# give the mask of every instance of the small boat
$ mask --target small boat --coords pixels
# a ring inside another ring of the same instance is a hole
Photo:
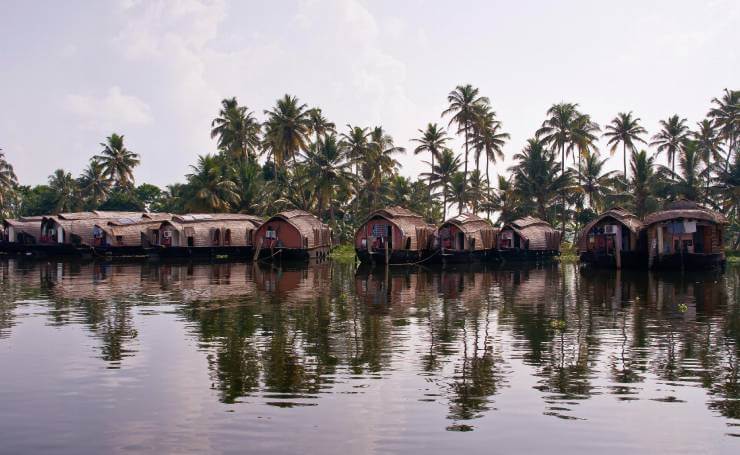
[[[491,261],[499,257],[494,250],[496,240],[497,230],[487,221],[471,213],[463,213],[447,220],[437,229],[438,249],[438,260],[444,263],[466,263]]]
[[[254,242],[255,247],[254,258],[271,261],[296,261],[321,260],[326,259],[332,245],[332,234],[330,228],[313,215],[303,210],[291,210],[276,214],[263,223],[255,233]]]
[[[577,241],[580,263],[609,268],[633,268],[646,267],[646,238],[643,228],[643,224],[637,216],[622,208],[616,207],[605,212],[589,223],[581,231]]]
[[[560,254],[561,233],[553,228],[549,223],[538,218],[528,216],[503,225],[497,237],[497,252],[501,259],[506,261],[531,260],[537,261],[550,259]]]
[[[432,245],[435,229],[424,221],[422,216],[404,208],[396,206],[377,210],[370,214],[355,233],[354,241],[356,254],[362,263],[397,264],[407,264],[418,263],[426,260],[433,254]]]
[[[653,213],[647,216],[644,221],[647,233],[648,251],[648,266],[653,269],[659,268],[670,269],[703,269],[724,266],[726,260],[723,242],[724,229],[729,221],[720,213],[701,206],[694,201],[681,200],[667,205],[665,210]]]

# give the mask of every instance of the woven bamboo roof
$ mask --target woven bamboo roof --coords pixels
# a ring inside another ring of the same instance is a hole
[[[190,213],[192,214],[174,215],[171,217],[172,221],[179,223],[208,222],[234,220],[241,220],[250,221],[260,225],[264,221],[260,217],[253,215],[237,213],[216,213],[208,214]]]
[[[505,225],[502,229],[502,231],[508,228],[511,229],[524,239],[529,241],[529,250],[551,250],[559,248],[560,238],[560,232],[556,230],[547,222],[538,218],[528,216],[523,218],[515,220]]]
[[[6,227],[11,225],[16,232],[25,234],[36,238],[40,235],[41,229],[41,217],[32,217],[35,219],[29,219],[25,218],[19,219],[9,219],[3,220],[3,223]]]
[[[330,229],[327,225],[322,222],[316,217],[310,213],[302,210],[291,210],[279,213],[267,220],[266,223],[273,219],[282,219],[289,223],[305,235],[313,232],[314,229]]]
[[[702,206],[693,201],[685,200],[680,200],[666,205],[665,210],[652,213],[645,217],[644,224],[648,226],[658,222],[676,219],[692,219],[708,221],[719,224],[727,224],[728,220],[723,214],[709,209]]]
[[[483,219],[472,213],[463,213],[445,221],[442,225],[443,228],[447,224],[452,224],[458,227],[462,231],[466,233],[470,233],[482,230],[494,230],[493,226],[488,221]]]
[[[613,207],[600,215],[587,224],[580,232],[577,242],[578,246],[585,248],[585,243],[589,232],[600,222],[608,218],[611,218],[628,228],[632,233],[636,234],[643,229],[644,225],[637,216],[621,207]]]

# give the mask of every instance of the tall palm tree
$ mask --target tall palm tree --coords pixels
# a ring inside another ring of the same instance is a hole
[[[604,209],[603,202],[608,194],[614,193],[614,175],[618,171],[603,172],[603,168],[608,159],[599,159],[598,155],[594,153],[587,153],[583,159],[583,169],[578,172],[580,182],[580,188],[584,192],[588,199],[589,207],[598,213]]]
[[[432,173],[435,166],[435,159],[438,159],[446,143],[449,139],[445,130],[435,123],[428,123],[425,130],[419,129],[420,137],[411,140],[419,144],[414,150],[414,154],[426,153],[430,153],[431,159],[431,165]],[[429,210],[432,210],[432,178],[430,172],[429,183],[429,202],[430,200]]]
[[[716,126],[725,142],[727,149],[727,156],[725,160],[725,171],[727,171],[737,146],[737,138],[740,127],[740,90],[732,90],[724,89],[724,95],[720,98],[713,98],[712,102],[715,106],[710,109],[708,116],[714,120]]]
[[[92,207],[97,207],[107,199],[110,193],[111,187],[111,182],[106,174],[104,165],[98,160],[93,158],[83,172],[79,179],[79,184],[82,195]]]
[[[626,161],[627,149],[635,152],[637,143],[647,143],[640,136],[648,133],[639,123],[641,119],[632,116],[632,111],[627,113],[621,112],[606,127],[606,131],[603,136],[608,138],[607,145],[610,145],[610,154],[614,154],[619,144],[623,145],[624,179],[627,180],[627,166]]]
[[[709,166],[713,163],[718,163],[722,160],[721,153],[721,139],[712,121],[708,119],[697,122],[697,130],[690,133],[692,140],[696,141],[699,153],[706,166]]]
[[[75,211],[79,206],[79,188],[76,180],[72,177],[71,173],[67,172],[62,169],[57,169],[53,174],[49,176],[49,187],[56,195],[54,205],[54,211],[58,213]]]
[[[632,200],[635,215],[642,219],[648,213],[651,199],[653,198],[657,177],[655,173],[654,157],[648,155],[646,151],[642,150],[638,152],[633,150],[631,154],[630,167],[632,175],[629,181],[629,194]]]
[[[481,203],[486,197],[488,193],[489,184],[486,178],[482,176],[481,171],[475,168],[470,174],[465,191],[467,195],[469,205],[472,213],[477,213],[480,209]]]
[[[479,89],[469,84],[465,85],[458,85],[454,90],[449,93],[447,98],[449,105],[447,109],[443,111],[442,116],[446,116],[451,115],[449,125],[456,124],[458,128],[457,132],[464,134],[465,155],[464,164],[464,179],[467,181],[470,137],[471,130],[476,120],[481,114],[484,106],[490,105],[489,98],[479,95]]]
[[[443,219],[446,219],[448,188],[454,174],[458,172],[461,165],[460,158],[451,150],[447,148],[442,150],[441,154],[439,155],[437,164],[432,168],[432,172],[428,174],[422,174],[422,177],[429,177],[434,187],[440,189],[438,195],[441,195],[443,199]]]
[[[684,145],[679,152],[679,173],[675,172],[671,169],[661,166],[661,172],[665,177],[668,183],[666,189],[669,195],[675,198],[681,197],[696,201],[704,201],[705,194],[703,188],[704,181],[710,178],[711,167],[702,167],[702,159],[696,141],[685,141]]]
[[[222,107],[217,118],[212,121],[211,138],[217,138],[218,148],[233,158],[238,159],[249,156],[256,157],[255,150],[260,146],[260,139],[261,125],[246,106],[239,106],[236,97],[222,99]]]
[[[596,143],[598,139],[597,134],[601,131],[600,127],[596,122],[592,121],[590,115],[586,114],[578,113],[573,122],[570,134],[570,139],[568,147],[568,151],[573,157],[574,165],[577,160],[577,170],[580,180],[581,166],[582,159],[594,154],[598,154]]]
[[[283,169],[286,161],[291,161],[296,164],[295,159],[300,152],[307,149],[312,126],[311,124],[310,111],[305,104],[301,104],[297,98],[286,94],[283,98],[279,99],[273,109],[264,111],[267,116],[264,126],[265,130],[263,141],[265,150],[273,159],[278,170]]]
[[[315,134],[317,145],[320,141],[320,138],[330,133],[334,133],[336,126],[335,124],[324,117],[321,108],[314,108],[309,111],[309,118],[311,131]]]
[[[315,189],[318,213],[320,217],[324,214],[324,209],[328,204],[332,223],[335,224],[334,205],[335,196],[340,190],[350,188],[354,180],[350,167],[350,163],[346,161],[335,135],[325,136],[324,141],[318,141],[310,146],[306,156],[305,162],[308,169],[309,185]]]
[[[446,192],[446,198],[450,200],[457,205],[458,211],[458,215],[462,213],[463,209],[466,205],[468,194],[467,181],[463,172],[456,172],[451,177],[444,191]]]
[[[561,171],[565,173],[565,164],[566,152],[570,151],[569,144],[571,144],[571,135],[576,120],[580,115],[577,109],[578,103],[572,103],[560,102],[552,105],[547,112],[548,117],[542,124],[536,133],[536,137],[541,140],[544,144],[551,146],[554,150],[559,150],[561,155]]]
[[[106,138],[106,142],[99,144],[104,148],[99,155],[93,157],[99,161],[105,170],[105,173],[118,188],[131,188],[134,183],[133,170],[140,162],[139,155],[127,149],[124,144],[124,136],[114,133]]]
[[[340,146],[343,150],[347,160],[354,166],[355,178],[355,185],[354,211],[357,212],[358,208],[360,194],[362,193],[361,188],[362,180],[360,174],[360,166],[363,159],[369,153],[371,148],[370,141],[370,133],[369,128],[363,128],[347,124],[348,131],[340,135]]]
[[[227,177],[223,164],[217,157],[210,155],[198,156],[197,165],[191,167],[193,173],[186,175],[194,197],[186,203],[186,209],[194,211],[228,212],[234,205],[238,204],[240,197],[235,183]]]
[[[547,150],[543,141],[536,139],[529,139],[523,151],[513,156],[517,163],[509,169],[513,173],[516,190],[520,192],[520,197],[525,201],[530,201],[535,208],[538,216],[542,219],[552,222],[547,209],[557,198],[571,189],[571,171],[560,172],[554,154]]]
[[[11,164],[8,163],[1,148],[0,150],[0,207],[3,216],[7,216],[10,212],[10,203],[15,199],[18,181],[13,168]]]
[[[382,179],[395,175],[400,164],[393,155],[405,153],[405,148],[395,145],[392,137],[386,133],[382,127],[378,126],[371,131],[369,152],[363,158],[361,164],[363,178],[368,185],[368,200],[370,210],[374,209],[377,201],[377,196],[380,190]]]
[[[657,146],[658,154],[665,152],[667,155],[668,161],[671,166],[671,171],[675,173],[675,156],[681,149],[689,134],[689,129],[686,123],[686,119],[674,114],[666,120],[660,120],[661,130],[652,137],[652,141],[649,146]]]
[[[503,148],[506,142],[510,138],[509,134],[501,131],[502,126],[500,121],[496,120],[496,113],[487,106],[484,106],[481,114],[476,120],[473,130],[473,143],[475,152],[476,170],[479,169],[478,163],[481,155],[484,154],[486,161],[486,182],[490,182],[489,164],[493,161],[494,165],[498,161],[504,159]],[[488,192],[490,196],[490,186]]]
[[[490,206],[491,210],[500,213],[496,224],[504,224],[517,219],[520,215],[519,210],[521,206],[518,195],[519,195],[514,186],[513,177],[507,178],[499,174],[498,179],[498,187],[492,196],[490,202]]]

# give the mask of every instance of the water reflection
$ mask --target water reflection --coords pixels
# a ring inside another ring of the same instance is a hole
[[[0,347],[25,318],[42,317],[50,328],[78,324],[97,342],[98,356],[107,368],[127,369],[127,358],[135,358],[145,342],[137,338],[139,316],[173,315],[185,324],[184,339],[196,340],[198,350],[205,354],[209,385],[222,403],[260,403],[282,407],[317,406],[325,394],[341,394],[361,402],[364,391],[376,381],[419,377],[427,384],[408,398],[426,406],[444,405],[449,430],[474,430],[477,421],[496,412],[498,396],[505,396],[515,377],[528,376],[540,405],[526,411],[568,420],[589,419],[582,405],[597,396],[606,396],[615,402],[647,400],[669,404],[686,401],[688,387],[701,387],[708,395],[707,409],[729,419],[739,419],[738,360],[740,341],[740,268],[729,268],[725,274],[670,274],[582,269],[557,264],[494,269],[479,265],[452,269],[416,268],[361,268],[329,262],[302,268],[284,268],[271,265],[236,263],[202,264],[114,264],[5,261],[0,264]]]

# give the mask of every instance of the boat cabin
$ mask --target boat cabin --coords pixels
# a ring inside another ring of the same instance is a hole
[[[153,243],[163,248],[203,248],[226,247],[245,247],[253,245],[254,233],[261,223],[262,219],[254,215],[240,214],[189,214],[185,215],[174,215],[170,220],[162,221]]]
[[[528,216],[503,225],[497,237],[497,251],[503,256],[510,259],[519,258],[532,258],[557,255],[560,251],[561,233],[553,228],[549,223],[538,218]]]
[[[62,213],[58,215],[43,217],[41,224],[40,243],[46,245],[59,245],[92,246],[94,243],[94,226],[99,223],[106,221],[125,218],[142,218],[143,212],[90,211],[92,212],[84,212]]]
[[[495,246],[497,231],[488,221],[470,213],[463,213],[447,220],[437,230],[440,254],[447,259],[457,257],[468,259],[479,256],[487,256]]]
[[[653,213],[647,216],[644,221],[647,231],[648,253],[648,265],[652,268],[702,268],[725,264],[725,258],[723,241],[724,229],[728,221],[721,213],[703,207],[692,201],[682,200],[667,205],[665,210]]]
[[[276,214],[263,223],[255,233],[255,255],[265,258],[273,258],[306,260],[312,258],[325,258],[332,245],[332,234],[330,228],[313,215],[303,210],[291,210]]]
[[[141,218],[135,217],[124,218],[96,223],[93,228],[93,246],[100,249],[110,250],[119,249],[143,249],[159,243],[159,233],[162,222],[170,220],[173,215],[165,213],[146,213]]]
[[[422,216],[401,207],[391,207],[375,211],[370,214],[356,232],[354,240],[356,252],[362,262],[373,262],[377,261],[389,263],[402,263],[420,260],[431,253],[435,229],[425,222]]]
[[[40,236],[42,216],[33,216],[31,217],[22,217],[18,219],[9,219],[3,220],[2,239],[3,242],[19,244],[23,245],[28,244],[36,244]]]
[[[620,268],[624,266],[641,266],[644,262],[644,251],[645,243],[643,229],[643,224],[637,216],[622,208],[616,207],[605,212],[590,222],[581,230],[577,242],[577,246],[581,262]]]

